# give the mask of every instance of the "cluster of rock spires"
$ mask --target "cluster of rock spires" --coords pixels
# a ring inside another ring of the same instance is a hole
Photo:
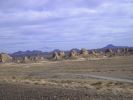
[[[74,49],[68,52],[60,51],[55,51],[53,52],[51,57],[49,58],[48,58],[44,56],[37,55],[35,56],[36,55],[24,56],[16,56],[18,57],[11,56],[5,53],[0,53],[0,62],[5,63],[9,62],[22,63],[33,63],[42,61],[51,60],[56,60],[71,59],[86,58],[99,58],[106,57],[121,56],[132,55],[133,53],[133,48],[119,48],[115,49],[117,48],[113,49],[114,48],[110,49],[102,49],[88,50],[84,48],[82,49],[79,51],[78,51]]]
[[[11,62],[12,61],[12,57],[5,53],[1,53],[0,56],[0,62],[6,63],[7,62]]]
[[[68,59],[72,59],[85,58],[99,58],[106,57],[121,56],[132,55],[133,53],[133,49],[131,48],[125,48],[111,49],[99,50],[101,49],[92,50],[88,50],[84,48],[79,51],[79,52],[75,50],[71,50],[68,55],[63,52],[64,51],[54,52],[53,57],[54,60]]]
[[[24,56],[22,57],[13,57],[12,61],[16,63],[31,63],[32,61],[32,63],[41,61],[45,60],[44,57],[34,56]]]
[[[64,51],[60,51],[58,52],[54,52],[53,55],[52,59],[55,60],[60,60],[65,58],[65,56],[66,56]]]

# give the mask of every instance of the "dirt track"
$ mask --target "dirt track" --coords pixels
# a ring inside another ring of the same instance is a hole
[[[58,75],[62,75],[71,76],[75,76],[76,78],[76,76],[85,78],[89,78],[100,79],[114,81],[122,82],[129,83],[133,83],[133,80],[129,79],[120,78],[114,77],[109,77],[96,75],[88,74],[79,74],[65,73],[58,73]]]

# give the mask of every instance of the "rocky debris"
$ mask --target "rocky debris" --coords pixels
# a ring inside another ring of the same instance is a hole
[[[8,62],[12,62],[12,57],[5,53],[1,53],[0,56],[0,62],[4,63]]]

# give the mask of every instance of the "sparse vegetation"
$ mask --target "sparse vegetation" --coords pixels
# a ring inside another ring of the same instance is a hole
[[[38,63],[34,63],[20,64],[12,63],[0,64],[0,100],[109,100],[132,100],[133,98],[133,83],[115,81],[99,79],[95,78],[89,77],[90,74],[101,76],[113,77],[118,78],[128,79],[132,80],[133,76],[133,60],[133,56],[125,56],[121,57],[115,57],[102,59],[80,60],[74,60],[54,61],[50,61]]]
[[[99,93],[92,90],[89,90],[81,88],[73,89],[69,89],[57,87],[53,87],[47,86],[47,87],[36,85],[28,85],[12,84],[0,84],[0,100],[132,100],[133,98],[132,96],[123,94],[119,94],[105,93]]]

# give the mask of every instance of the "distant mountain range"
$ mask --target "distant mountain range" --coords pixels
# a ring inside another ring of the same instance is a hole
[[[50,52],[45,52],[37,50],[29,51],[30,50],[24,51],[20,51],[10,54],[12,57],[19,56],[32,56],[30,55],[35,56],[43,56],[47,57],[47,58],[52,56],[53,52],[57,51],[56,52],[61,51],[58,49],[56,49]],[[124,48],[131,48],[133,47],[123,46],[116,46],[112,44],[110,44],[102,48],[98,49],[99,50],[103,51],[107,49],[111,49]],[[76,48],[70,50],[77,50],[75,51],[80,52],[80,50]],[[63,51],[67,54],[70,52],[68,51]]]
[[[28,50],[26,51],[20,51],[10,54],[12,57],[16,57],[19,56],[17,57],[26,56],[43,56],[48,57],[53,54],[50,52],[45,52],[37,50],[30,51]]]
[[[130,48],[132,47],[124,46],[116,46],[112,44],[110,44],[100,49],[109,49],[122,48]]]

